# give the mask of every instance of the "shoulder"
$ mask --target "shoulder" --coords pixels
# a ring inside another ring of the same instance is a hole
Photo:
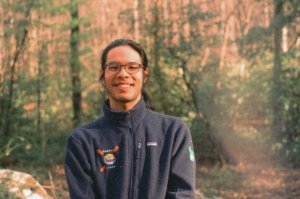
[[[167,115],[160,113],[147,109],[147,116],[145,117],[153,117],[159,119],[167,120],[170,121],[183,122],[183,120],[181,118],[169,115]]]
[[[152,124],[156,125],[160,124],[164,126],[172,126],[176,128],[188,128],[187,124],[180,118],[178,117],[162,114],[151,110],[147,110],[146,118],[146,122]]]
[[[104,116],[103,116],[99,117],[99,118],[95,120],[82,125],[76,128],[81,129],[96,129],[101,127],[107,125],[107,123]]]
[[[104,117],[103,116],[93,121],[80,126],[74,129],[70,135],[69,138],[71,138],[75,139],[80,140],[85,137],[87,137],[93,134],[94,134],[100,130],[98,129],[100,129],[106,126],[108,124],[105,121]]]

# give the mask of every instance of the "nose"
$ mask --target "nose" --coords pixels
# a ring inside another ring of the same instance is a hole
[[[120,71],[118,72],[118,76],[129,76],[129,74],[126,70],[126,65],[120,65]]]
[[[120,69],[121,71],[123,67],[126,72],[126,65],[120,65]]]

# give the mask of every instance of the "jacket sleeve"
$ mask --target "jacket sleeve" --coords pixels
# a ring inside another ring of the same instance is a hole
[[[84,149],[80,141],[75,138],[71,135],[68,139],[64,163],[66,177],[68,184],[70,199],[94,199],[95,197],[92,188],[92,179],[90,173],[91,172],[90,165],[88,162],[86,152],[85,154]]]
[[[196,177],[195,170],[196,166],[193,145],[190,131],[187,125],[183,122],[182,124],[176,133],[174,142],[173,146],[171,163],[170,167],[170,171],[166,196],[166,199],[195,199],[195,183]]]

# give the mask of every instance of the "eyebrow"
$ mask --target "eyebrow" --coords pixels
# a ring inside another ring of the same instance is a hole
[[[105,64],[115,63],[123,65],[124,64],[119,63],[121,62],[113,61],[111,61]],[[135,62],[128,62],[125,64],[138,63],[136,64],[140,64],[143,65],[141,63]]]

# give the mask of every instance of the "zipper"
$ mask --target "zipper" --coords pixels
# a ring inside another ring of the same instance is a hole
[[[139,142],[137,147],[136,158],[137,159],[139,159],[141,155],[141,143]]]
[[[140,158],[141,156],[141,142],[140,142],[136,145],[135,143],[132,120],[131,117],[131,111],[127,112],[127,121],[129,129],[131,139],[130,140],[131,151],[130,152],[130,159],[131,163],[130,180],[128,197],[130,199],[133,197],[134,185],[134,173],[137,168],[136,167],[136,160]],[[135,145],[137,148],[137,150],[135,150]]]
[[[131,113],[129,110],[127,113],[127,121],[129,129],[130,136],[129,143],[130,141],[129,146],[130,148],[131,146],[130,154],[129,152],[131,164],[129,165],[131,165],[130,172],[130,176],[129,189],[128,198],[131,199],[132,197],[133,181],[134,163],[133,165],[134,149],[134,137],[132,127]]]

